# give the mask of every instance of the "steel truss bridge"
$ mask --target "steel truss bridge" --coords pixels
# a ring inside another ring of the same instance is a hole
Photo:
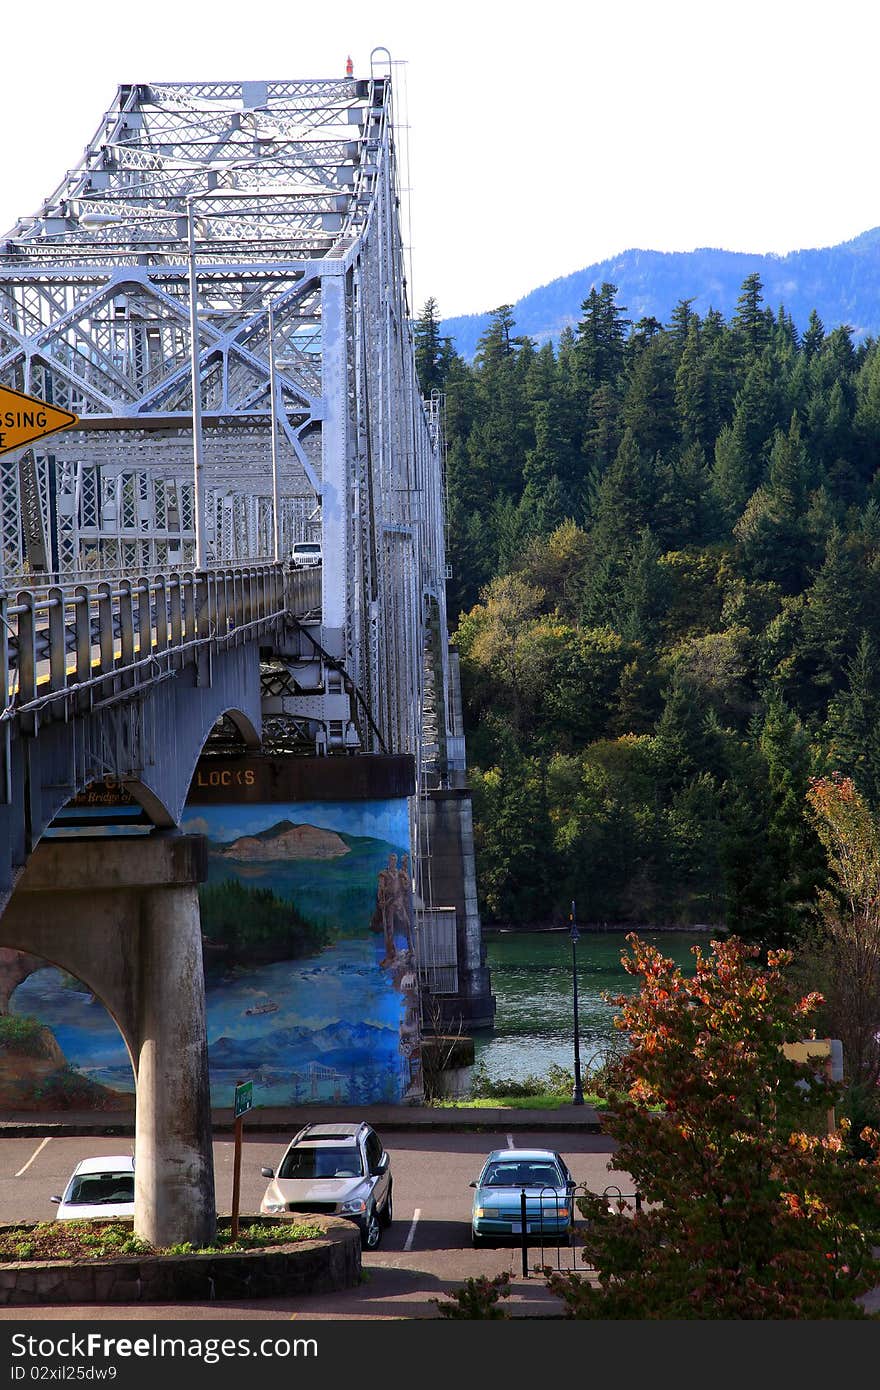
[[[424,402],[416,380],[399,217],[400,196],[389,60],[363,79],[122,85],[82,157],[33,217],[22,218],[0,241],[0,383],[74,413],[76,426],[0,460],[0,658],[6,695],[0,721],[0,905],[44,829],[74,794],[104,777],[125,783],[159,826],[178,821],[197,759],[210,735],[233,729],[252,747],[266,730],[286,752],[413,753],[421,782],[449,754],[442,455],[438,401]],[[319,540],[324,560],[320,569],[294,573],[286,561],[296,540]]]

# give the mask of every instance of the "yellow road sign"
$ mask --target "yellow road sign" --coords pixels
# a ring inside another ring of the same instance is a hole
[[[77,424],[79,416],[33,397],[4,386],[0,386],[0,455],[21,448],[39,439]]]

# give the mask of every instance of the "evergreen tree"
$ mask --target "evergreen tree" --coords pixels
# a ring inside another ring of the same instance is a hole
[[[624,316],[626,309],[615,302],[617,287],[605,281],[597,292],[594,286],[580,308],[583,316],[578,325],[576,347],[580,384],[589,394],[603,384],[614,386],[623,367],[626,329],[631,323]]]
[[[771,452],[768,483],[754,494],[735,530],[749,573],[757,578],[774,580],[785,593],[799,593],[807,581],[811,556],[804,519],[813,470],[802,440],[797,416],[793,416],[787,436],[778,431]]]
[[[763,302],[762,294],[763,286],[759,272],[754,272],[747,277],[743,283],[732,322],[733,328],[743,342],[747,356],[752,359],[761,355],[769,336],[766,316],[761,306]]]
[[[439,311],[436,300],[432,296],[426,301],[421,315],[414,325],[415,359],[417,373],[422,392],[427,396],[435,389],[443,389],[453,353],[450,339],[441,336]]]
[[[805,358],[808,362],[821,351],[825,341],[825,333],[824,326],[815,309],[810,313],[807,329],[803,336],[802,347]]]
[[[619,557],[627,551],[641,529],[649,524],[654,495],[654,482],[651,470],[644,458],[631,431],[626,430],[613,463],[600,482],[597,491],[591,536],[598,552]]]
[[[667,573],[660,565],[660,549],[650,528],[645,527],[640,532],[631,550],[619,583],[617,598],[613,611],[613,626],[623,637],[639,643],[644,650],[649,650],[659,643],[663,620],[668,606],[669,580]]]
[[[675,381],[673,360],[664,339],[657,336],[644,348],[631,372],[621,410],[621,420],[625,430],[631,431],[640,449],[648,455],[671,452],[678,443],[679,431],[675,399]]]
[[[796,714],[777,696],[771,696],[764,720],[759,745],[767,766],[769,801],[767,840],[772,867],[771,890],[768,894],[768,915],[763,934],[764,941],[778,945],[796,941],[806,931],[814,907],[817,887],[823,878],[824,857],[816,834],[806,817],[806,797],[813,766],[808,736]]]
[[[880,661],[875,643],[867,631],[863,631],[854,655],[847,666],[846,685],[830,702],[826,726],[829,739],[829,762],[833,769],[851,777],[875,814],[880,812]]]
[[[735,521],[741,515],[752,492],[754,484],[754,471],[753,462],[747,448],[742,420],[723,427],[715,443],[714,460],[711,470],[711,489],[720,515],[728,527],[732,528]]]
[[[829,699],[843,687],[847,663],[854,656],[864,624],[864,584],[854,552],[839,529],[835,527],[828,539],[824,561],[813,583],[806,592],[801,621],[800,642],[794,654],[793,671],[793,692],[802,711],[824,713]]]

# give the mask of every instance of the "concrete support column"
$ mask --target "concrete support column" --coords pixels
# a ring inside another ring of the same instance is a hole
[[[431,846],[431,906],[450,906],[456,909],[459,991],[457,995],[441,997],[444,1024],[455,1025],[460,1019],[465,1029],[489,1028],[493,1025],[495,1006],[485,955],[477,897],[471,800],[468,789],[459,788],[430,792],[418,802],[425,842]]]
[[[137,1051],[136,1137],[135,1149],[136,1233],[158,1247],[182,1241],[205,1245],[214,1238],[216,1223],[202,954],[198,898],[195,884],[144,892],[141,900],[140,985]]]

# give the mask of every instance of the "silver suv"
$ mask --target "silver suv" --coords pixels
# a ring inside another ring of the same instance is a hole
[[[307,1124],[292,1139],[277,1170],[263,1166],[260,1173],[270,1181],[261,1203],[261,1214],[276,1215],[290,1211],[334,1214],[353,1219],[360,1227],[362,1247],[374,1250],[379,1244],[382,1228],[390,1225],[392,1218],[392,1182],[389,1157],[375,1131],[367,1123],[336,1124]]]

